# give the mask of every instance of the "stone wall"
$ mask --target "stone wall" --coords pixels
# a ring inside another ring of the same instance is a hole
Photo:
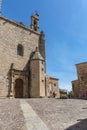
[[[8,74],[12,63],[14,63],[14,68],[18,70],[26,70],[26,67],[28,63],[30,56],[31,52],[35,51],[35,50],[38,45],[39,38],[39,34],[38,33],[34,33],[34,32],[27,28],[25,26],[15,22],[9,20],[2,17],[0,17],[0,96],[5,96],[7,95],[9,83],[8,78]],[[18,44],[19,44],[23,45],[24,51],[24,55],[22,56],[17,55],[17,48]]]
[[[44,61],[40,60],[31,60],[30,66],[31,74],[31,85],[30,94],[31,92],[30,96],[33,97],[45,97],[45,66]]]
[[[40,33],[39,44],[39,49],[40,53],[44,59],[46,59],[45,54],[45,37],[44,32],[42,32]]]
[[[80,89],[79,82],[78,80],[74,80],[73,82],[72,80],[72,85],[73,95],[76,99],[77,98],[79,97],[79,93]]]
[[[30,64],[30,68],[31,72],[30,70],[31,79],[30,80],[31,84],[30,87],[31,85],[30,92],[30,97],[39,97],[40,93],[40,89],[39,76],[39,64],[38,60],[32,60]]]
[[[85,94],[87,91],[87,62],[82,62],[84,63],[76,64],[77,72],[78,80],[74,81],[72,81],[72,86],[73,92],[75,97],[80,97],[80,98],[85,96]]]
[[[46,76],[45,71],[45,62],[44,61],[40,61],[40,65],[39,69],[40,75],[39,74],[40,80],[40,97],[45,97],[46,95],[45,91],[46,87],[45,89],[46,84],[45,81],[46,83],[45,78],[45,74]]]

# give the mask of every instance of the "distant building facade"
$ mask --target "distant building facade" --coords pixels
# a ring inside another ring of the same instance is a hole
[[[73,81],[72,82],[72,88],[74,97],[79,98],[83,97],[87,97],[87,62],[82,62],[84,63],[76,64],[78,79]]]
[[[58,80],[60,80],[53,77],[47,76],[46,77],[46,84],[47,88],[46,86],[47,89],[46,94],[49,98],[50,96],[50,90],[53,94],[54,91],[56,96],[58,98],[60,98],[60,94],[58,86],[60,86],[58,84]]]
[[[53,79],[49,77],[49,81],[48,82],[48,77],[46,74],[46,66],[45,47],[45,37],[43,31],[39,32],[39,16],[36,12],[36,14],[31,16],[31,23],[30,28],[26,27],[23,23],[19,23],[11,20],[4,17],[0,16],[0,96],[7,97],[5,96],[18,98],[29,97],[42,97],[49,96],[49,93],[50,89],[52,89],[54,91],[56,91],[56,96],[59,97],[58,80],[54,78]],[[54,88],[49,88],[50,84],[50,80],[52,80],[54,85],[53,87]]]

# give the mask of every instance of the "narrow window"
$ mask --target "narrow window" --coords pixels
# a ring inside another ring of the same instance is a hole
[[[44,71],[43,67],[42,70],[43,71]]]
[[[23,56],[23,47],[20,43],[17,47],[17,55]]]
[[[83,76],[81,76],[81,80],[83,80]]]
[[[44,82],[44,80],[41,81]]]
[[[37,22],[38,21],[34,20],[34,30],[37,31]]]
[[[56,87],[56,83],[54,83],[55,88]]]

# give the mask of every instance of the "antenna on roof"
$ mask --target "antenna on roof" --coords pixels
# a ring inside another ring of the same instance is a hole
[[[0,17],[2,13],[2,0],[0,0]]]

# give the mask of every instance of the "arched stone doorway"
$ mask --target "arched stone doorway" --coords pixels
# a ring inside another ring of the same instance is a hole
[[[16,79],[15,84],[15,93],[14,97],[17,98],[23,98],[23,80],[21,79]]]

